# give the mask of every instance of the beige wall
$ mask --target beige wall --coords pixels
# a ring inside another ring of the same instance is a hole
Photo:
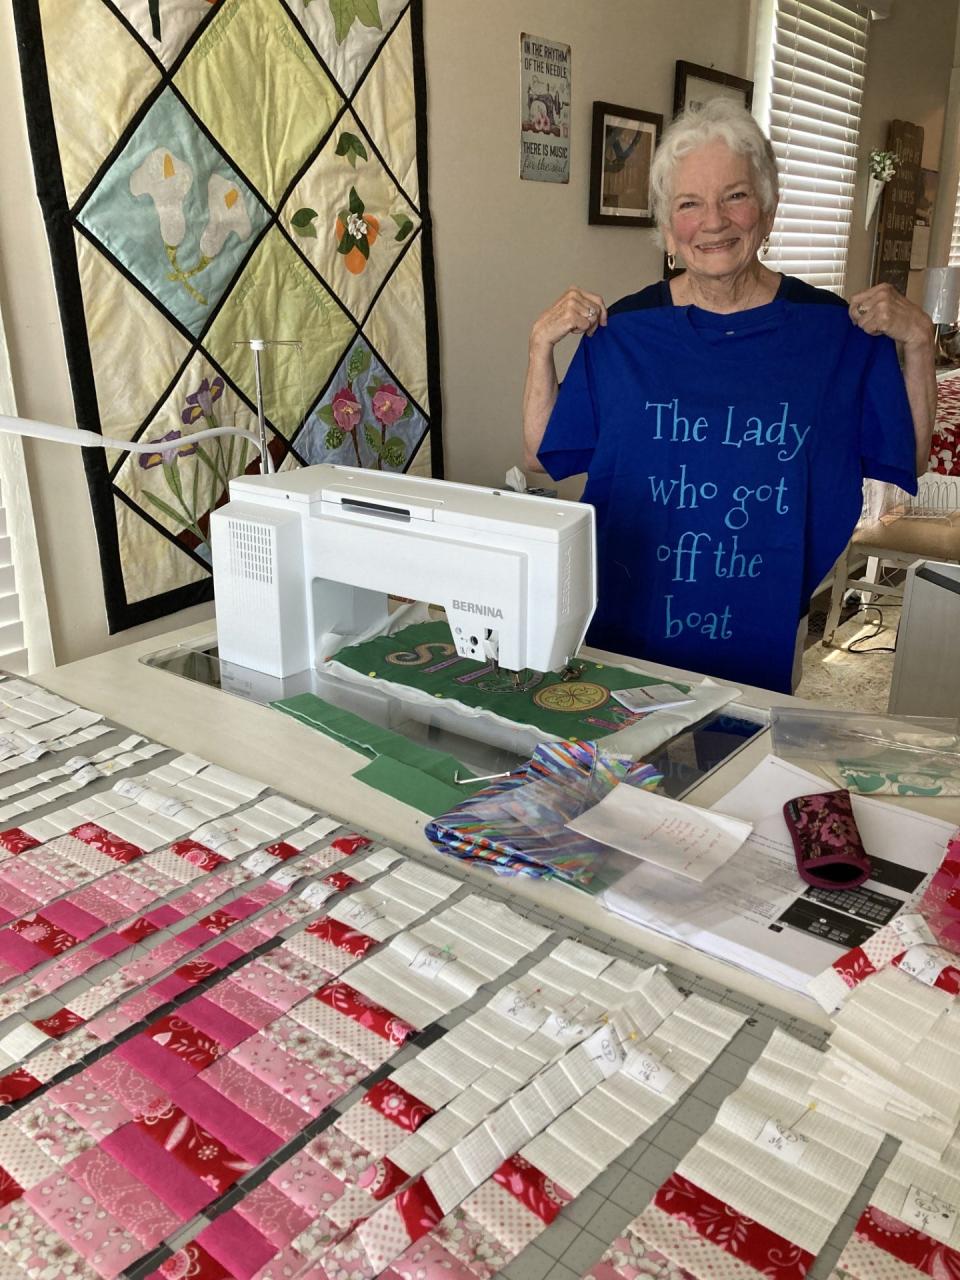
[[[427,0],[425,29],[430,80],[431,202],[435,219],[445,401],[445,448],[450,479],[502,484],[505,468],[520,462],[520,402],[529,328],[537,315],[571,283],[584,285],[611,301],[660,277],[663,259],[651,229],[587,226],[587,209],[592,102],[599,99],[671,116],[675,58],[746,74],[750,58],[749,2],[736,0],[610,0],[586,5],[577,0]],[[518,181],[518,37],[521,30],[571,44],[573,95],[570,185]],[[457,64],[440,74],[442,51]]]
[[[597,98],[670,115],[676,57],[749,75],[751,63],[750,0],[474,0],[425,0],[425,31],[430,113],[430,192],[435,228],[448,477],[499,484],[506,468],[519,460],[519,405],[528,328],[538,313],[573,280],[613,299],[658,277],[661,257],[647,229],[589,227],[586,220],[591,104]],[[0,5],[0,300],[6,317],[19,409],[23,416],[72,424],[72,408],[43,227],[36,204],[24,126],[10,5]],[[61,662],[197,619],[209,611],[195,610],[112,638],[107,637],[96,547],[79,451],[30,443],[28,450],[56,654]],[[926,163],[937,168],[947,79],[951,66],[957,0],[896,0],[897,16],[874,27],[867,95],[866,146],[881,145],[890,116],[916,120],[928,129]],[[521,30],[572,44],[573,132],[571,180],[568,186],[518,181],[518,38]],[[853,238],[851,280],[869,264],[864,236]]]

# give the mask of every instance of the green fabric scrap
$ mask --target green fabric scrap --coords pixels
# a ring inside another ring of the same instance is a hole
[[[433,815],[439,815],[450,810],[479,788],[448,784],[398,759],[383,754],[359,770],[354,777],[382,792],[419,810]]]
[[[480,782],[457,785],[455,777],[470,778],[473,774],[451,755],[411,742],[400,734],[372,723],[353,713],[337,707],[312,694],[302,694],[271,703],[276,709],[370,757],[373,764],[365,766],[354,775],[370,785],[429,813],[438,814],[481,789],[485,784]],[[391,770],[385,762],[393,762],[399,767]]]

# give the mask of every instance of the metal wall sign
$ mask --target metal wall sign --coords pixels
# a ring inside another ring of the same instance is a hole
[[[520,177],[525,180],[565,183],[569,182],[570,154],[571,46],[521,32],[520,41],[520,122]]]

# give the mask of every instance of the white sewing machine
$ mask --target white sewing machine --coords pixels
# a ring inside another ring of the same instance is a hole
[[[496,661],[506,670],[560,670],[577,653],[596,604],[594,509],[590,506],[435,480],[324,465],[269,475],[239,477],[230,482],[230,502],[210,516],[219,657],[223,661],[282,678],[315,668],[345,642],[386,629],[388,593],[444,607],[458,655],[481,662]]]

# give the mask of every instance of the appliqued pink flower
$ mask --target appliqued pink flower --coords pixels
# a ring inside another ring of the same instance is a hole
[[[335,393],[331,405],[334,419],[337,425],[344,431],[353,431],[359,423],[362,416],[362,409],[353,391],[348,387],[342,387]]]
[[[379,422],[388,427],[394,425],[402,416],[407,407],[408,402],[407,398],[399,392],[394,384],[384,383],[374,392],[371,403],[372,411]]]

